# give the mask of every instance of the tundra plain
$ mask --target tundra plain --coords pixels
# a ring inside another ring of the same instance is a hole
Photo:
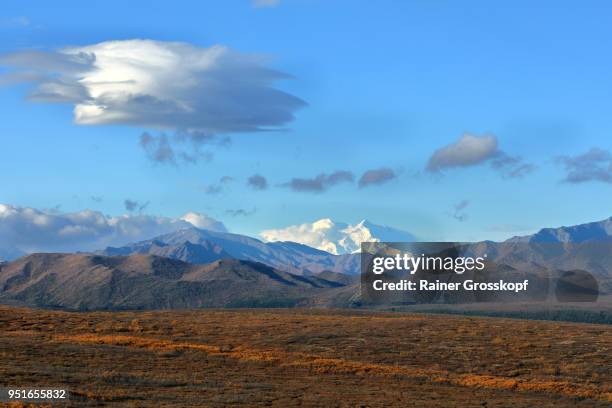
[[[308,309],[263,309],[115,312],[69,312],[0,306],[0,387],[23,388],[51,387],[68,389],[71,395],[70,406],[201,406],[212,407],[235,406],[309,406],[342,407],[347,406],[520,407],[603,407],[612,404],[612,326],[608,325],[410,313]]]

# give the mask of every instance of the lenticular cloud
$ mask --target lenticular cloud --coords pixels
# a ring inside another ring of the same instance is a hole
[[[294,111],[304,105],[303,101],[274,87],[278,80],[289,78],[286,74],[270,69],[263,58],[233,51],[223,46],[204,48],[185,43],[148,40],[125,40],[104,42],[86,46],[72,47],[50,52],[24,51],[3,55],[0,59],[0,65],[13,68],[13,72],[6,75],[3,82],[29,82],[35,84],[29,98],[42,102],[61,102],[74,104],[74,118],[76,123],[89,125],[122,124],[209,134],[248,132],[280,127],[292,120]]]

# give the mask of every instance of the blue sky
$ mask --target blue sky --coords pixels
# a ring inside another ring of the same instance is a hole
[[[215,2],[87,2],[5,2],[0,13],[0,52],[6,55],[25,50],[51,51],[70,46],[85,46],[115,40],[141,39],[184,42],[201,49],[221,44],[240,53],[267,55],[266,66],[291,75],[294,79],[274,81],[274,87],[303,100],[307,105],[294,111],[295,119],[269,132],[219,132],[232,139],[229,145],[206,145],[213,159],[174,165],[151,161],[139,142],[142,133],[173,135],[173,131],[143,124],[77,125],[73,116],[73,104],[34,103],[25,97],[34,84],[12,82],[0,88],[2,159],[0,163],[0,203],[41,209],[59,207],[60,211],[73,212],[90,209],[116,215],[126,212],[125,199],[148,203],[143,212],[175,218],[191,210],[222,220],[230,231],[255,235],[260,231],[327,218],[354,223],[364,218],[406,230],[424,239],[464,240],[499,239],[530,232],[541,227],[576,224],[610,217],[611,190],[609,161],[605,156],[594,170],[585,154],[592,148],[611,151],[612,55],[609,51],[611,6],[608,2],[534,2],[356,1],[285,0],[269,7],[256,7],[248,0]],[[459,141],[465,133],[480,138],[495,137],[497,152],[433,172],[426,169],[435,151]],[[297,191],[282,185],[294,178],[310,179],[339,170],[353,172],[356,182],[332,185],[321,193]],[[500,153],[530,167],[521,177],[508,177],[491,166]],[[359,189],[357,181],[365,171],[390,168],[395,178]],[[265,177],[269,187],[263,191],[248,187],[247,180],[256,173]],[[234,178],[216,194],[206,194],[206,188],[217,186],[224,175]],[[227,211],[243,209],[248,215],[233,215]],[[572,167],[581,177],[568,177]]]

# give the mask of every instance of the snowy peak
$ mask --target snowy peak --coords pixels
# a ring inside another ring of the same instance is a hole
[[[363,220],[353,225],[341,222],[336,222],[328,218],[324,218],[313,222],[289,226],[285,228],[262,231],[259,235],[266,241],[291,241],[303,244],[338,255],[359,252],[362,242],[372,242],[387,241],[403,242],[414,241],[415,237],[410,233],[389,227],[377,225],[367,220]]]

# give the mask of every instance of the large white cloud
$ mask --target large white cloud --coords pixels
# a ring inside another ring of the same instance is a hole
[[[382,241],[393,242],[403,242],[414,241],[415,237],[407,232],[389,227],[377,225],[365,220],[353,225],[340,222],[335,222],[328,218],[324,218],[311,223],[298,224],[278,229],[263,230],[259,235],[266,241],[290,241],[300,243],[335,254],[355,253],[360,251],[362,242],[378,242]]]
[[[336,223],[329,219],[321,219],[312,223],[307,223],[289,226],[284,228],[264,230],[259,234],[265,241],[288,241],[297,242],[335,254],[343,252],[343,248],[339,248],[339,242],[343,237],[342,230],[349,226],[344,223]]]
[[[35,86],[30,96],[34,100],[46,102],[65,102],[74,104],[74,117],[77,124],[124,124],[199,133],[199,135],[252,131],[282,126],[293,119],[293,112],[305,104],[301,100],[274,87],[275,82],[289,76],[268,67],[263,57],[233,51],[223,46],[204,48],[185,43],[134,39],[103,42],[91,45],[65,48],[55,51],[22,51],[0,56],[0,64],[16,69],[12,74],[12,79],[33,82]]]
[[[179,219],[189,223],[198,228],[203,229],[225,232],[227,231],[223,223],[212,218],[204,214],[192,212],[188,212]]]
[[[89,251],[103,248],[110,245],[114,246],[151,238],[158,235],[184,228],[195,226],[199,228],[226,231],[222,223],[205,215],[196,213],[188,213],[183,217],[175,218],[145,215],[132,215],[108,216],[96,211],[87,210],[78,212],[66,213],[0,204],[0,253],[12,255],[19,253],[67,251]]]

